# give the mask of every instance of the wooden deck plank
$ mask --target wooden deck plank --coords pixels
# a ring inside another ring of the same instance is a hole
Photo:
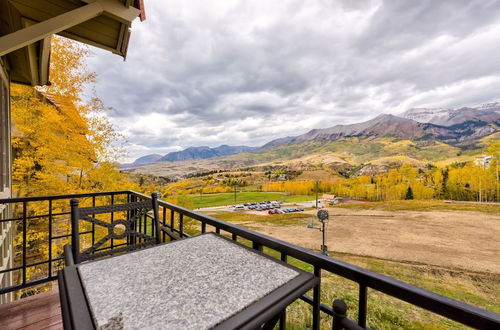
[[[51,291],[11,302],[11,303],[0,305],[0,329],[10,330],[21,329],[25,330],[32,329],[62,329],[62,321],[59,297],[57,285],[55,285]]]

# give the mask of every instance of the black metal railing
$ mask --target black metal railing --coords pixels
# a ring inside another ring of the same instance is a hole
[[[76,198],[83,200],[85,204],[92,206],[113,204],[117,202],[127,202],[131,197],[131,191],[106,192],[48,196],[22,198],[0,199],[0,204],[8,205],[11,211],[11,217],[0,219],[0,223],[10,223],[14,238],[13,255],[13,266],[0,270],[0,274],[10,273],[12,280],[12,285],[5,287],[0,287],[0,295],[16,291],[22,291],[20,295],[24,296],[36,293],[38,286],[57,279],[57,270],[63,267],[63,246],[70,242],[71,235],[70,208],[69,199]],[[80,233],[91,237],[94,242],[96,230],[94,226]],[[112,244],[104,249],[111,249],[115,247],[112,242]]]
[[[320,280],[323,272],[329,272],[356,283],[358,287],[358,317],[357,322],[346,317],[346,305],[342,300],[336,300],[332,307],[321,302],[321,282],[313,289],[312,296],[305,295],[300,299],[311,306],[312,329],[319,329],[322,313],[333,317],[333,325],[335,329],[357,329],[366,328],[367,313],[368,289],[374,290],[468,326],[485,329],[500,328],[500,315],[429,291],[359,267],[242,227],[160,200],[159,205],[159,215],[163,225],[180,238],[188,237],[206,232],[211,229],[217,233],[226,235],[243,244],[250,244],[253,248],[261,251],[265,248],[277,251],[276,257],[286,262],[296,259],[308,265]],[[62,249],[59,243],[56,251],[52,244],[56,240],[69,240],[71,229],[63,234],[56,225],[61,223],[54,220],[57,215],[69,220],[69,200],[74,197],[85,201],[88,205],[94,206],[145,200],[151,197],[132,191],[111,192],[28,198],[4,199],[0,203],[15,205],[14,217],[0,221],[13,221],[17,232],[16,265],[1,272],[20,272],[18,282],[9,287],[0,288],[0,294],[27,288],[54,280],[56,276],[55,270],[62,267]],[[48,251],[43,260],[30,260],[30,252],[35,248],[29,245],[29,233],[30,221],[40,221],[47,218],[47,236],[45,240],[50,242]],[[28,276],[30,267],[35,267],[47,264],[47,271],[43,276],[32,278]],[[48,203],[47,211],[30,212],[30,206],[36,203]],[[91,235],[93,240],[96,234],[93,226],[80,233]],[[145,232],[153,229],[147,226],[146,217],[141,230]],[[280,321],[280,329],[284,329],[286,316],[284,313]],[[104,248],[112,249],[122,245],[112,243]],[[167,242],[173,238],[163,234],[162,241]]]

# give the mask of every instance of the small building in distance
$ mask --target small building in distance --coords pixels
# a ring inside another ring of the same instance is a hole
[[[490,165],[493,157],[491,156],[485,155],[481,155],[474,160],[474,163],[479,166],[483,166],[485,168],[489,168]]]

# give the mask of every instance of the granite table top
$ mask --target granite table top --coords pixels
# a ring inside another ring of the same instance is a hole
[[[110,258],[78,265],[78,270],[95,323],[99,329],[209,329],[224,321],[298,276],[299,272],[263,256],[251,250],[211,233],[198,236]]]

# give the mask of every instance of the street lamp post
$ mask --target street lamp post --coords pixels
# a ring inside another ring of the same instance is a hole
[[[327,238],[327,224],[329,220],[329,214],[327,210],[322,209],[317,212],[317,216],[322,225],[321,227],[315,226],[312,223],[308,224],[307,228],[312,229],[316,229],[322,232],[322,243],[321,248],[322,254],[328,256],[328,248],[326,244]]]
[[[316,180],[316,190],[315,188],[316,192],[316,209],[318,209],[318,190],[319,182],[320,181]]]

